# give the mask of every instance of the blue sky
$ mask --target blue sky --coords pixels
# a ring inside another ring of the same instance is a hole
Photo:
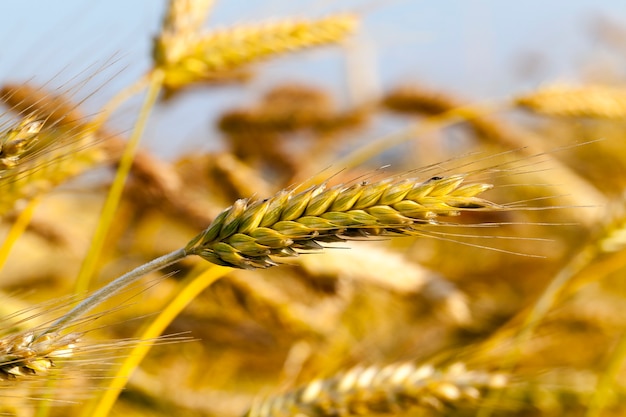
[[[526,1],[478,0],[402,1],[345,1],[311,0],[289,1],[230,0],[218,2],[206,27],[218,27],[290,16],[321,16],[329,12],[355,11],[363,16],[364,23],[351,48],[348,61],[338,50],[314,51],[262,65],[257,80],[245,87],[219,89],[211,93],[211,99],[189,96],[185,103],[174,103],[156,114],[163,119],[153,129],[154,145],[160,153],[169,154],[175,146],[167,141],[174,133],[172,125],[176,125],[176,133],[194,137],[205,127],[211,114],[263,91],[268,85],[285,79],[303,81],[324,85],[345,95],[349,89],[347,78],[358,81],[360,86],[354,94],[366,95],[400,83],[417,82],[479,99],[500,97],[530,88],[540,83],[558,80],[575,80],[598,73],[619,61],[618,53],[597,42],[593,28],[601,18],[608,18],[626,31],[626,2],[613,0]],[[105,87],[112,93],[131,81],[149,66],[150,38],[158,29],[165,2],[157,0],[1,0],[0,7],[5,22],[0,29],[0,36],[3,42],[0,76],[4,80],[18,81],[33,78],[42,82],[53,79],[58,83],[115,57],[114,67],[124,70]],[[201,117],[189,116],[200,106],[205,110]]]

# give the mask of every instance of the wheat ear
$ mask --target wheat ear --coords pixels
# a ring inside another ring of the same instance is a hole
[[[344,241],[352,238],[385,235],[419,234],[419,224],[436,223],[436,217],[459,215],[461,210],[494,209],[501,207],[475,196],[489,189],[492,185],[483,183],[463,184],[465,175],[453,175],[446,177],[434,177],[426,181],[407,179],[397,181],[387,180],[371,183],[363,182],[348,186],[341,185],[328,188],[324,184],[312,187],[300,193],[285,190],[268,199],[251,203],[244,199],[239,200],[232,206],[221,213],[207,229],[188,244],[185,251],[220,265],[246,269],[263,268],[277,265],[271,257],[296,256],[299,251],[318,250],[324,247],[319,243]]]
[[[306,416],[313,417],[348,416],[396,413],[419,406],[430,409],[441,410],[448,406],[453,407],[466,406],[477,402],[486,390],[503,388],[507,383],[505,375],[478,371],[467,370],[463,364],[458,363],[446,368],[438,369],[430,365],[417,366],[411,363],[399,363],[381,367],[377,366],[357,367],[347,372],[327,379],[314,381],[301,388],[260,402],[252,407],[244,416],[249,417],[271,417]]]
[[[20,158],[34,145],[41,130],[44,122],[32,116],[27,116],[20,121],[16,126],[0,134],[0,174],[5,170],[16,167]]]
[[[284,190],[271,198],[251,203],[243,198],[220,214],[207,229],[190,241],[186,246],[143,265],[114,280],[94,293],[49,327],[42,334],[58,331],[122,289],[149,273],[171,265],[190,255],[197,255],[217,265],[246,269],[265,268],[278,265],[271,257],[297,256],[299,252],[324,249],[321,243],[376,236],[420,235],[419,226],[423,224],[436,224],[438,216],[455,216],[466,210],[497,210],[503,207],[475,196],[493,187],[484,183],[464,183],[465,175],[459,174],[446,177],[433,177],[426,181],[394,178],[371,183],[363,182],[326,188],[325,184],[315,186],[299,193],[293,190]]]
[[[355,28],[357,21],[356,17],[345,15],[338,15],[316,20],[284,21],[253,26],[244,26],[210,33],[198,38],[192,48],[188,48],[188,53],[180,55],[175,62],[160,59],[156,61],[165,72],[164,87],[175,90],[190,84],[207,80],[212,81],[220,78],[220,74],[241,70],[242,66],[273,56],[320,45],[336,43],[342,40]]]
[[[0,380],[13,379],[20,376],[43,374],[54,366],[54,359],[71,357],[80,339],[80,335],[76,333],[71,333],[64,335],[52,332],[40,337],[32,331],[28,331],[0,339]]]
[[[582,117],[622,120],[626,117],[626,90],[622,88],[614,88],[607,86],[594,85],[580,86],[572,86],[556,84],[539,89],[529,94],[517,97],[514,101],[517,105],[531,111],[551,116]]]

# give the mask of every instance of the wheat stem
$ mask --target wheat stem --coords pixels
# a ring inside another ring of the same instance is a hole
[[[106,300],[115,294],[120,290],[135,282],[142,277],[149,273],[160,270],[179,261],[187,256],[185,249],[180,249],[164,255],[138,267],[116,279],[92,294],[47,328],[44,331],[40,336],[53,332],[62,330],[78,318]]]

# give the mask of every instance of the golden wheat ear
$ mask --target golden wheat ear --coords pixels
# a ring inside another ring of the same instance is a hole
[[[185,41],[181,52],[170,53],[166,51],[173,45],[158,38],[156,43],[154,56],[156,66],[164,71],[164,88],[174,91],[193,84],[245,78],[245,73],[240,72],[248,65],[275,56],[317,46],[336,43],[346,38],[349,33],[353,32],[357,24],[357,19],[349,15],[335,15],[315,20],[289,20],[252,26],[241,26],[194,37],[191,41]]]
[[[550,116],[599,118],[603,119],[622,120],[626,117],[626,89],[597,85],[574,86],[561,84],[554,84],[515,98],[515,104],[530,111]]]
[[[466,407],[477,407],[486,391],[500,389],[506,385],[508,379],[502,374],[467,370],[464,364],[458,363],[445,368],[437,368],[431,365],[416,366],[412,363],[397,363],[385,366],[360,366],[327,379],[316,380],[301,388],[263,400],[252,406],[244,417],[296,416],[305,415],[311,417],[373,415],[386,415],[419,408],[426,410],[441,411]]]

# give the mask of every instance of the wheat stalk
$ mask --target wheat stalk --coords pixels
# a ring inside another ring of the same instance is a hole
[[[430,365],[417,366],[412,363],[397,363],[385,366],[356,367],[349,371],[330,378],[314,381],[303,387],[290,392],[263,400],[252,406],[245,417],[286,417],[290,416],[331,417],[396,413],[420,406],[428,409],[443,410],[446,406],[455,407],[476,403],[487,389],[499,389],[506,385],[508,379],[502,374],[467,370],[463,364],[458,363],[446,368],[438,369]]]

